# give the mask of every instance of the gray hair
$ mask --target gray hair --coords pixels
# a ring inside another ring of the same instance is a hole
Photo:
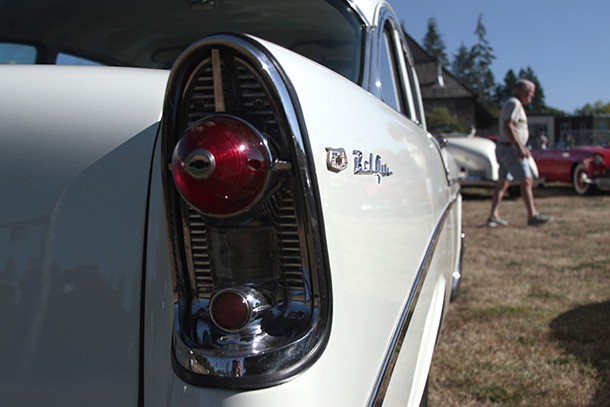
[[[517,90],[521,90],[528,91],[531,89],[535,89],[535,84],[531,81],[527,79],[521,78],[516,81],[514,89]]]

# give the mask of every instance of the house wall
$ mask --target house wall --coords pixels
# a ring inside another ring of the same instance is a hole
[[[591,144],[585,141],[585,139],[593,126],[593,116],[570,116],[568,117],[559,117],[555,118],[554,146],[563,147],[575,144]]]

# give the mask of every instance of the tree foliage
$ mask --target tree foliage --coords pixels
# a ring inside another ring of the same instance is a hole
[[[505,75],[502,83],[496,83],[491,67],[496,58],[493,48],[487,39],[487,31],[483,21],[483,14],[479,14],[474,33],[477,39],[476,43],[469,48],[462,42],[450,63],[447,58],[445,45],[435,20],[433,17],[429,19],[427,31],[423,41],[424,49],[444,65],[449,67],[452,73],[476,93],[478,102],[487,107],[490,112],[494,110],[513,94],[514,85],[519,78],[530,79],[536,86],[536,94],[533,101],[527,108],[529,114],[550,114],[562,117],[566,112],[547,106],[546,104],[544,87],[531,66],[521,67],[517,73],[513,69],[509,69]],[[588,104],[577,110],[574,114],[582,114],[592,112],[600,114],[610,114],[610,105],[599,101],[593,105]]]
[[[428,21],[427,30],[425,36],[423,40],[423,46],[427,53],[434,57],[439,62],[444,66],[449,66],[449,61],[446,52],[446,47],[437,26],[436,21],[432,16]]]
[[[549,108],[546,106],[544,89],[532,68],[529,65],[528,67],[519,69],[518,75],[516,75],[512,69],[509,69],[504,78],[504,84],[497,84],[494,94],[494,101],[498,104],[502,103],[511,96],[512,96],[515,85],[518,79],[527,79],[533,82],[536,87],[536,92],[532,103],[525,109],[531,114],[544,114],[549,113]]]
[[[477,42],[469,50],[463,42],[454,57],[452,64],[452,72],[475,92],[480,102],[487,104],[491,103],[493,99],[495,87],[495,81],[491,66],[495,57],[493,53],[493,49],[486,38],[486,30],[483,21],[483,15],[481,14],[478,19],[476,28],[474,33],[477,37]]]
[[[469,124],[463,122],[446,108],[442,107],[437,107],[426,113],[426,121],[428,130],[433,134],[459,132],[460,133],[467,133],[471,131]]]
[[[528,108],[528,112],[532,114],[542,114],[546,113],[546,105],[544,89],[539,80],[537,76],[529,65],[528,66],[524,69],[520,69],[519,73],[519,77],[530,80],[535,84],[536,88],[535,95],[531,103]]]
[[[610,114],[610,103],[606,103],[600,100],[598,100],[592,104],[588,103],[581,108],[575,110],[574,114],[578,116],[589,116],[602,115],[606,115]]]
[[[453,74],[454,74],[468,85],[470,86],[474,80],[473,76],[474,64],[474,60],[471,49],[470,51],[463,42],[454,56],[454,58],[451,66],[451,70]]]
[[[504,77],[504,83],[500,83],[496,86],[494,94],[494,102],[498,105],[500,105],[511,96],[512,96],[513,90],[517,82],[518,78],[512,69],[509,69]]]
[[[486,37],[486,29],[483,23],[483,15],[480,14],[477,21],[477,25],[475,30],[475,34],[477,38],[477,43],[472,47],[471,54],[473,61],[473,73],[471,87],[476,91],[479,98],[483,101],[492,101],[493,91],[495,87],[495,81],[491,66],[495,57],[493,50]]]

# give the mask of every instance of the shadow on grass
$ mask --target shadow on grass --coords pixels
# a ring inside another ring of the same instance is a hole
[[[599,382],[599,388],[589,407],[610,406],[610,301],[601,303],[591,304],[575,308],[555,318],[550,324],[552,335],[566,351],[574,355],[583,362],[591,365],[596,369]]]

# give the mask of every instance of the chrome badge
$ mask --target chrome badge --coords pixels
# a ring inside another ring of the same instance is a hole
[[[348,164],[348,160],[346,152],[343,148],[332,148],[326,147],[327,157],[327,168],[329,171],[337,173],[347,168]]]
[[[377,182],[380,183],[382,178],[391,176],[393,174],[389,167],[384,163],[379,155],[374,156],[373,153],[369,153],[368,161],[363,159],[363,153],[358,150],[353,150],[354,160],[354,175],[373,175],[377,177]]]

